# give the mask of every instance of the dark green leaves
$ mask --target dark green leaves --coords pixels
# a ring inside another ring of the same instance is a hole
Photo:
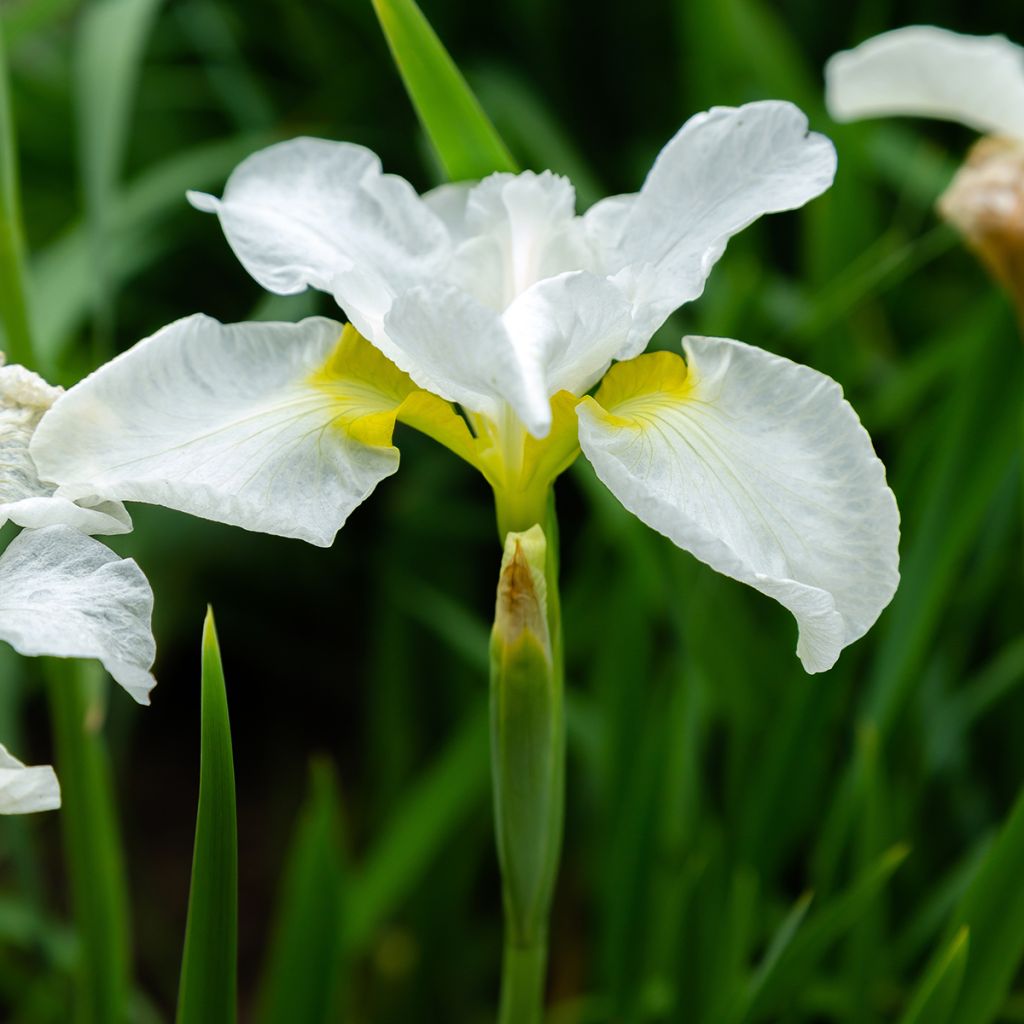
[[[338,1020],[343,960],[343,904],[345,884],[337,787],[330,766],[323,762],[312,765],[310,793],[299,817],[285,869],[268,963],[261,994],[259,1021],[263,1024],[326,1024]]]

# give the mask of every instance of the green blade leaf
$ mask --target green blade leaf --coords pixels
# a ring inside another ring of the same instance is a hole
[[[957,913],[957,924],[969,926],[971,934],[971,954],[952,1021],[956,1024],[986,1024],[995,1020],[1024,956],[1024,888],[1020,884],[1021,865],[1024,861],[1024,791],[1023,789],[999,836],[987,854]]]
[[[352,886],[345,927],[345,945],[348,950],[362,949],[378,927],[424,876],[445,843],[450,841],[473,807],[484,802],[490,783],[488,772],[488,719],[484,708],[470,711],[443,751],[410,788],[392,815],[392,823],[371,849],[357,880]]]
[[[906,1011],[899,1024],[947,1024],[960,992],[968,955],[970,930],[965,926],[960,929],[948,945],[941,949],[925,972]]]
[[[295,829],[280,892],[275,926],[259,1002],[261,1024],[327,1024],[340,1018],[338,1002],[342,986],[342,914],[345,880],[337,786],[329,763],[320,762],[311,767],[310,791]]]
[[[128,899],[110,761],[103,734],[98,725],[104,683],[97,664],[48,659],[46,665],[51,712],[57,751],[57,764],[62,790],[62,822],[67,869],[69,873],[78,949],[73,1021],[77,1024],[107,1024],[124,1019],[129,987],[129,946]]]
[[[145,169],[131,181],[119,187],[111,199],[109,228],[113,243],[107,268],[111,285],[117,290],[174,245],[176,235],[167,222],[186,208],[184,194],[187,188],[212,188],[220,185],[234,166],[246,156],[273,140],[269,133],[247,133],[185,149]],[[68,345],[88,313],[95,294],[94,266],[88,224],[76,222],[33,258],[30,276],[30,296],[39,365],[44,369],[55,371],[64,364]]]
[[[230,1024],[236,1019],[237,910],[237,830],[235,806],[235,787],[229,717],[223,670],[212,611],[208,610],[204,627],[202,653],[202,706],[200,783],[192,877],[176,1019],[178,1024],[207,1024],[210,1020]]]
[[[124,161],[136,88],[147,40],[162,0],[99,0],[83,10],[75,42],[74,64],[79,157],[87,220],[91,237],[95,308],[100,315],[98,337],[105,340],[112,331],[113,284],[108,263],[113,202]]]
[[[907,846],[897,845],[888,850],[856,880],[850,888],[838,895],[807,922],[777,956],[772,960],[768,969],[759,973],[757,980],[758,989],[744,1017],[743,1021],[776,1019],[774,1014],[811,975],[816,966],[832,946],[856,924],[878,896],[891,876],[904,861],[909,853]],[[799,924],[802,913],[794,919]]]
[[[19,195],[16,140],[9,92],[3,28],[0,23],[0,287],[5,298],[0,305],[0,348],[5,347],[12,362],[32,362],[32,342],[27,297],[25,265],[25,249]]]
[[[496,171],[517,171],[516,163],[463,77],[414,0],[373,0],[375,10],[406,88],[424,128],[439,155],[446,172],[451,180],[478,179]]]

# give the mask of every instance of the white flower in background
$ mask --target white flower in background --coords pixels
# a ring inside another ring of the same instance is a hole
[[[52,766],[27,766],[7,751],[6,747],[0,744],[0,814],[18,814],[57,809],[60,805],[60,787]]]
[[[892,115],[919,116],[957,122],[984,134],[939,201],[940,214],[957,228],[1024,310],[1024,49],[1002,36],[968,36],[929,26],[910,26],[879,35],[850,50],[833,55],[826,66],[826,102],[833,117],[840,122]]]
[[[4,355],[0,351],[0,527],[10,520],[22,527],[39,527],[63,523],[89,534],[117,534],[131,532],[131,520],[122,504],[86,495],[74,502],[54,495],[55,486],[41,481],[29,453],[29,442],[41,418],[63,392],[62,388],[51,386],[38,375],[19,365],[4,365]]]
[[[614,494],[637,516],[707,563],[781,601],[799,620],[799,656],[809,672],[824,670],[875,621],[897,586],[898,513],[869,439],[836,384],[819,373],[733,340],[686,338],[686,359],[670,353],[640,354],[669,313],[698,296],[730,237],[765,213],[797,208],[829,187],[835,170],[835,150],[790,103],[766,102],[712,110],[689,120],[660,154],[639,193],[606,199],[578,217],[571,183],[551,173],[496,174],[478,183],[447,185],[421,196],[361,146],[305,138],[276,145],[247,158],[232,174],[222,199],[192,194],[193,205],[217,213],[230,245],[256,280],[275,293],[296,293],[310,286],[332,293],[352,324],[344,329],[332,319],[224,325],[201,315],[175,322],[128,351],[70,390],[43,419],[32,443],[34,461],[69,501],[88,495],[152,502],[251,529],[329,545],[348,516],[399,463],[392,436],[396,420],[422,430],[480,469],[494,489],[503,529],[523,530],[542,519],[550,484],[582,450]]]
[[[132,527],[123,505],[87,495],[77,502],[54,494],[54,486],[40,480],[28,450],[31,438],[42,416],[61,392],[21,366],[5,366],[0,352],[0,527],[9,520],[28,528],[14,538],[0,557],[0,638],[22,654],[97,659],[137,702],[147,705],[154,680],[149,671],[156,652],[150,626],[153,598],[149,585],[135,561],[122,558],[84,533],[124,533]],[[27,767],[0,746],[0,814],[52,809],[60,805],[60,792],[55,774],[50,766]]]

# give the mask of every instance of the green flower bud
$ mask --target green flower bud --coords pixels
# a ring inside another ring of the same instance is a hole
[[[564,719],[561,674],[553,654],[549,623],[546,578],[547,539],[538,525],[523,533],[508,533],[505,544],[491,642],[491,734],[497,845],[503,878],[507,928],[508,956],[545,957],[548,918],[560,851],[564,797]]]

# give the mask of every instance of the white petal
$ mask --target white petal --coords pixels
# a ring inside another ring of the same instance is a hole
[[[459,288],[440,285],[409,290],[396,301],[385,321],[386,334],[394,341],[394,347],[383,350],[423,388],[493,419],[498,417],[501,402],[507,402],[534,436],[545,436],[552,418],[541,365],[521,353],[499,315]],[[443,367],[443,372],[430,372],[430,366]]]
[[[327,547],[349,515],[398,464],[398,451],[389,444],[367,444],[353,438],[344,425],[356,404],[367,414],[381,413],[369,384],[363,394],[340,397],[316,380],[339,343],[342,326],[325,318],[311,318],[298,323],[249,323],[225,325],[199,314],[170,325],[126,352],[70,390],[41,421],[31,448],[40,471],[61,484],[60,492],[73,497],[82,485],[108,496],[153,503],[255,531],[300,538]]]
[[[35,528],[63,523],[89,534],[117,534],[131,531],[131,519],[121,503],[102,501],[94,496],[85,496],[77,503],[62,497],[54,497],[55,486],[41,481],[29,450],[30,441],[41,418],[62,393],[62,389],[50,386],[42,378],[21,366],[0,366],[0,527],[9,520],[21,526]]]
[[[599,260],[587,236],[583,222],[575,214],[575,190],[568,179],[546,171],[540,174],[525,172],[517,175],[502,173],[489,176],[466,193],[461,225],[456,223],[454,193],[446,203],[446,216],[453,238],[457,243],[448,279],[472,293],[486,305],[501,312],[534,284],[570,271],[599,269]]]
[[[982,132],[1002,134],[1024,139],[1024,49],[1002,36],[968,36],[930,26],[910,26],[875,36],[853,49],[834,55],[826,65],[826,100],[831,115],[840,122],[889,115],[912,115],[955,121]]]
[[[700,295],[712,267],[722,254],[730,237],[764,214],[798,208],[828,188],[835,174],[836,154],[829,139],[808,131],[807,117],[791,103],[764,100],[737,108],[716,108],[691,118],[662,150],[638,195],[616,196],[595,205],[584,218],[594,243],[603,251],[606,271],[615,275],[637,311],[633,336],[624,356],[638,353],[671,311]]]
[[[61,803],[60,787],[52,766],[27,766],[8,752],[0,743],[0,814],[17,814],[58,809]]]
[[[377,155],[359,145],[309,138],[298,138],[260,150],[241,163],[229,177],[222,200],[200,193],[189,193],[190,200],[198,209],[217,213],[230,245],[249,273],[268,290],[282,294],[299,292],[310,286],[337,294],[352,321],[373,341],[372,324],[379,323],[394,293],[436,277],[449,251],[448,233],[438,217],[421,201],[410,184],[398,176],[383,174]],[[355,269],[360,273],[338,294],[338,278]]]
[[[580,396],[587,392],[603,374],[625,344],[631,328],[631,309],[620,290],[607,280],[586,272],[573,272],[540,281],[517,298],[503,315],[504,324],[522,359],[538,369],[543,378],[546,395],[552,395],[563,389]]]
[[[471,192],[477,187],[478,183],[471,181],[445,183],[421,195],[422,201],[444,224],[453,242],[459,242],[464,240],[469,230],[466,223],[466,209]]]
[[[688,338],[684,342],[689,372],[669,353],[657,353],[614,368],[596,397],[579,405],[581,447],[599,476],[631,512],[712,567],[777,599],[795,615],[799,626],[798,656],[810,673],[830,668],[843,648],[866,632],[892,597],[898,581],[898,511],[869,438],[835,382],[816,371],[730,339]]]
[[[99,659],[107,670],[139,703],[149,704],[148,693],[156,683],[149,671],[156,653],[150,623],[154,596],[145,577],[133,559],[123,559],[102,544],[64,525],[22,532],[9,545],[0,559],[0,637],[23,655]]]

